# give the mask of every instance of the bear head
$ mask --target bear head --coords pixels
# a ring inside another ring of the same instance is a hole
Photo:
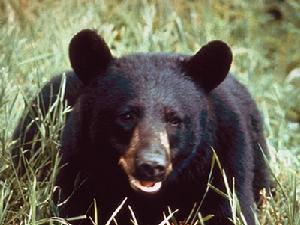
[[[73,110],[73,114],[77,114],[81,124],[76,132],[80,133],[80,142],[76,148],[93,158],[101,157],[99,164],[115,164],[125,174],[132,189],[144,193],[157,193],[173,174],[183,169],[192,154],[198,151],[201,142],[205,141],[205,132],[210,104],[207,96],[225,79],[229,71],[232,60],[232,54],[230,48],[223,41],[213,41],[204,46],[193,56],[178,55],[161,53],[141,54],[135,54],[117,58],[112,56],[110,50],[102,38],[93,30],[81,30],[71,41],[69,48],[70,61],[75,73],[85,86],[84,90]]]

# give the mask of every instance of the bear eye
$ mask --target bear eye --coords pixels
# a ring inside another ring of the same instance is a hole
[[[121,125],[124,126],[129,127],[133,126],[136,122],[138,118],[138,116],[137,112],[133,111],[126,111],[126,112],[119,114],[117,118],[117,122]]]
[[[169,113],[171,114],[166,115],[166,122],[170,124],[173,127],[179,127],[182,123],[182,119],[178,117],[178,116],[173,113]]]
[[[135,118],[135,116],[133,112],[127,112],[125,113],[124,113],[120,115],[119,114],[119,119],[123,121],[128,121],[126,122],[131,121]]]
[[[172,126],[177,127],[182,123],[181,119],[177,117],[173,117],[175,118],[172,118],[169,122]]]

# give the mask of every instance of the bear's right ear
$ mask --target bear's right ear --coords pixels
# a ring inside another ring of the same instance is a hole
[[[95,30],[85,29],[76,34],[72,39],[69,45],[69,56],[72,67],[75,73],[84,84],[88,84],[91,80],[97,76],[100,76],[104,74],[110,62],[113,58],[107,45],[103,39],[99,36]]]
[[[221,83],[223,82],[227,75],[228,75],[233,58],[231,50],[229,46],[224,42],[219,40],[215,40],[210,42],[202,47],[199,51],[186,62],[185,61],[185,65],[189,75],[192,77],[195,82],[207,92],[209,92],[215,88]]]

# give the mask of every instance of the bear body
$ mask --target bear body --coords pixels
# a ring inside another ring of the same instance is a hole
[[[243,213],[249,225],[254,225],[253,205],[259,198],[259,190],[269,187],[268,171],[263,154],[268,154],[266,147],[261,118],[256,106],[246,88],[237,81],[232,75],[228,75],[232,57],[229,47],[221,41],[214,41],[203,47],[193,56],[157,53],[149,54],[135,54],[118,58],[114,58],[103,40],[93,30],[83,30],[72,39],[69,50],[71,64],[74,70],[66,75],[66,99],[73,108],[69,115],[61,137],[61,146],[62,168],[57,179],[57,185],[61,187],[63,204],[60,213],[62,217],[71,217],[91,213],[91,205],[95,199],[99,210],[100,224],[104,224],[126,196],[127,204],[131,206],[139,224],[152,225],[157,224],[163,220],[163,212],[178,210],[174,215],[178,221],[184,221],[194,207],[202,216],[215,215],[204,224],[214,225],[221,224],[231,224],[232,211],[228,200],[214,189],[227,193],[223,175],[216,164],[213,168],[212,159],[217,156],[225,173],[231,190],[234,186]],[[51,85],[58,87],[62,76],[57,76],[44,87],[39,96],[51,105],[47,92]],[[115,219],[121,224],[130,224],[130,211],[124,206]],[[17,127],[14,138],[30,139],[34,135],[28,135],[24,138],[23,122]],[[78,224],[92,224],[88,219]],[[28,130],[33,134],[36,130]]]

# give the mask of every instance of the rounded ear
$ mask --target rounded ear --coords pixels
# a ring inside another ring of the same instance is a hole
[[[107,45],[103,39],[99,36],[95,30],[85,29],[75,35],[72,39],[69,45],[69,56],[72,68],[81,81],[85,84],[89,83],[92,79],[98,76],[104,75],[109,63],[113,58]]]
[[[203,89],[208,92],[212,90],[218,86],[222,82],[223,82],[229,72],[233,57],[230,47],[224,42],[219,40],[215,40],[205,45],[193,56],[189,60],[185,62],[185,67],[187,70],[189,76],[191,76],[194,81]]]

